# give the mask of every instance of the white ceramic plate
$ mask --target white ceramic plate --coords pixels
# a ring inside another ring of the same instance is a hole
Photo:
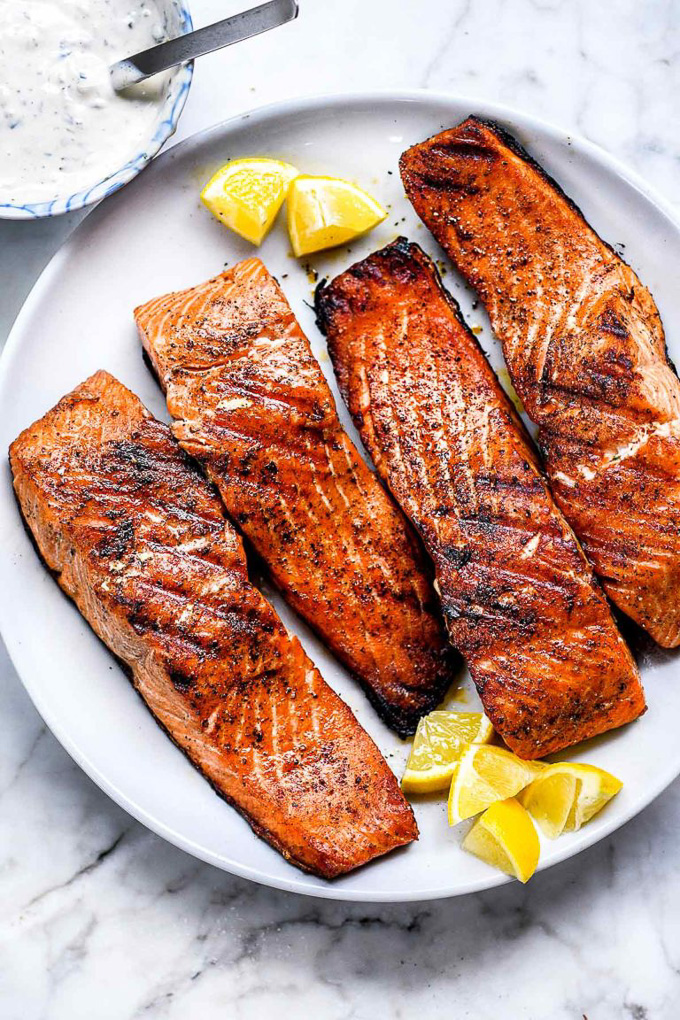
[[[654,293],[666,326],[671,355],[680,356],[680,294],[677,289],[680,231],[671,211],[646,186],[595,147],[530,118],[490,104],[430,93],[399,93],[311,99],[281,104],[231,121],[169,150],[134,182],[93,212],[46,269],[19,316],[3,357],[0,372],[0,445],[4,451],[17,434],[96,368],[107,368],[135,391],[157,416],[166,417],[162,396],[143,363],[131,313],[135,305],[155,295],[200,282],[253,251],[200,208],[198,188],[223,161],[237,156],[269,154],[292,162],[305,171],[341,175],[361,183],[391,209],[388,221],[362,242],[314,261],[320,273],[336,274],[360,256],[404,232],[438,257],[442,255],[404,200],[396,165],[403,148],[463,119],[470,112],[501,120],[556,178],[606,240],[625,246],[625,255]],[[8,465],[3,461],[0,499],[0,622],[11,656],[39,712],[69,753],[110,796],[153,830],[189,852],[228,871],[276,887],[337,899],[392,901],[448,896],[495,886],[506,879],[459,848],[460,833],[447,827],[442,799],[415,804],[421,841],[333,883],[302,874],[255,836],[239,815],[219,798],[158,727],[114,661],[40,563],[23,528],[12,495]],[[647,649],[640,658],[650,709],[640,721],[570,754],[609,769],[624,780],[624,791],[584,830],[543,846],[541,868],[563,860],[605,836],[649,803],[680,771],[680,681],[677,656]],[[296,630],[325,677],[348,702],[399,774],[409,748],[384,727],[343,670],[275,598],[284,619]],[[331,367],[309,306],[313,288],[306,271],[290,257],[283,224],[278,224],[259,252],[270,270],[279,278],[329,377]],[[470,325],[484,327],[480,338],[496,366],[503,365],[483,316],[450,268],[445,280],[459,299]],[[478,705],[467,680],[464,707]]]

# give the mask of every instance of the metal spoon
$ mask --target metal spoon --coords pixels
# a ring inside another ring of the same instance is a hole
[[[111,66],[110,73],[114,90],[120,91],[172,66],[189,61],[197,57],[260,34],[295,19],[298,13],[297,0],[271,0],[266,3],[213,24],[158,45],[119,61]]]

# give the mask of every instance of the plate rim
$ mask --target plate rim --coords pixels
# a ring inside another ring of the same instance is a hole
[[[180,151],[186,152],[203,145],[206,139],[228,133],[249,120],[260,125],[272,119],[345,106],[373,108],[376,104],[403,103],[423,103],[440,106],[443,113],[449,104],[463,104],[483,116],[507,121],[520,130],[533,130],[571,148],[576,157],[583,154],[620,177],[656,208],[680,235],[680,212],[648,182],[618,158],[576,132],[569,131],[543,118],[526,113],[511,106],[453,92],[423,89],[385,89],[308,94],[267,104],[235,115],[189,136],[156,157],[144,172],[154,174]],[[91,780],[117,804],[150,830],[191,855],[226,872],[264,886],[307,896],[339,901],[388,903],[421,902],[454,897],[495,888],[513,881],[508,876],[493,873],[453,889],[448,886],[436,886],[428,890],[409,891],[356,890],[329,882],[322,885],[307,885],[291,864],[291,877],[269,875],[226,856],[219,857],[177,831],[139,805],[103,774],[76,742],[51,716],[32,680],[25,678],[17,663],[21,656],[4,615],[4,603],[0,600],[0,630],[11,662],[26,692],[43,720],[62,747]],[[609,821],[605,817],[591,830],[582,830],[581,838],[553,854],[550,860],[539,865],[538,871],[544,871],[578,854],[620,829],[652,803],[680,774],[676,767],[660,772],[656,780],[626,811]],[[18,351],[23,320],[28,317],[75,244],[81,226],[101,208],[101,204],[83,219],[64,241],[35,281],[12,325],[0,358],[0,391],[4,385]]]

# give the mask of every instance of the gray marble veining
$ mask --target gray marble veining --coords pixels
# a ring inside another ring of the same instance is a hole
[[[254,1019],[267,1016],[365,1020],[388,1017],[560,1020],[675,1020],[680,1014],[680,787],[677,783],[621,831],[580,856],[519,885],[445,902],[389,906],[334,904],[267,890],[204,866],[142,828],[99,791],[46,731],[4,653],[0,650],[0,1017],[4,1020],[118,1020],[129,1017]],[[301,17],[284,38],[275,33],[201,61],[177,138],[245,109],[295,94],[387,87],[426,87],[506,102],[580,132],[628,162],[673,202],[680,203],[680,1],[668,0],[433,0],[426,6],[416,0],[303,0]],[[0,225],[0,340],[7,331],[33,280],[76,221]],[[194,20],[200,25],[239,8],[233,0],[193,0]]]

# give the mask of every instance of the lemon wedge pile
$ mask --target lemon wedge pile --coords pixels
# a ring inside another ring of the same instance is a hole
[[[448,789],[448,820],[452,826],[468,819],[475,819],[462,844],[463,848],[495,867],[525,883],[533,874],[539,861],[540,843],[534,820],[546,838],[555,839],[564,832],[576,831],[602,809],[622,788],[622,782],[606,771],[590,765],[570,762],[549,763],[523,760],[508,750],[491,743],[495,732],[484,714],[436,711],[420,720],[402,782],[402,789],[408,793],[428,793]]]
[[[467,744],[488,744],[494,732],[490,722],[483,714],[446,711],[435,711],[420,719],[414,739],[413,745],[401,783],[403,791],[407,793],[425,793],[448,790],[453,774],[456,770],[461,753]]]
[[[226,164],[217,171],[201,192],[201,201],[222,223],[255,245],[259,245],[270,230],[284,201],[288,200],[288,230],[294,255],[301,256],[346,243],[371,229],[384,219],[387,213],[378,202],[356,185],[343,179],[324,176],[301,175],[292,164],[263,157],[238,159]]]

